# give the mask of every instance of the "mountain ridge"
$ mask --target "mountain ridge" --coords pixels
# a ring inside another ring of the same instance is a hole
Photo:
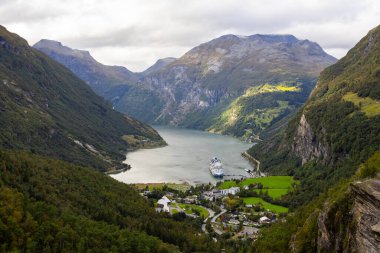
[[[122,136],[133,135],[146,138],[153,142],[162,142],[161,138],[154,129],[144,124],[113,110],[109,103],[94,93],[89,86],[77,77],[68,69],[39,51],[29,46],[26,41],[17,35],[9,32],[1,25],[0,30],[0,87],[1,91],[0,110],[0,146],[5,148],[27,150],[84,165],[89,165],[102,170],[126,166],[121,163],[127,150],[133,146]]]

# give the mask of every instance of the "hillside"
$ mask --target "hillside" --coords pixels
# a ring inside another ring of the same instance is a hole
[[[146,75],[140,79],[138,87],[131,89],[115,104],[115,108],[142,120],[151,123],[168,124],[200,129],[208,129],[216,132],[232,134],[238,136],[259,134],[263,130],[272,124],[288,115],[304,103],[315,84],[316,78],[321,70],[335,62],[334,58],[325,53],[320,46],[307,40],[300,40],[290,35],[255,35],[246,37],[231,35],[226,35],[205,43],[192,49],[180,58],[172,62],[160,70]],[[277,87],[270,92],[262,92],[256,95],[251,91],[265,84]],[[236,103],[240,104],[238,115],[230,116],[231,110],[235,111]],[[298,89],[281,90],[284,83]],[[225,120],[226,117],[232,118],[236,120]]]
[[[183,252],[220,252],[221,245],[214,243],[205,235],[195,236],[199,231],[194,221],[188,220],[181,222],[175,221],[167,216],[156,213],[146,200],[139,195],[133,188],[92,169],[80,167],[64,162],[22,152],[12,152],[0,150],[0,237],[0,246],[3,252],[131,252],[178,252],[179,248]]]
[[[249,153],[261,162],[261,168],[272,174],[289,174],[300,180],[302,185],[285,200],[293,208],[304,205],[295,212],[298,219],[289,218],[287,223],[270,228],[267,233],[285,238],[276,245],[272,243],[275,236],[267,240],[263,239],[255,245],[263,251],[322,252],[338,251],[343,252],[375,252],[378,245],[374,240],[376,231],[368,231],[368,227],[375,226],[378,218],[364,221],[360,217],[380,212],[377,198],[379,179],[371,179],[362,184],[356,181],[375,177],[380,170],[379,152],[380,148],[380,60],[380,25],[372,30],[344,57],[335,64],[325,69],[321,74],[318,82],[310,98],[302,109],[283,131],[249,150]]]
[[[36,43],[33,47],[43,52],[55,60],[59,62],[71,70],[76,75],[85,82],[99,95],[110,101],[116,102],[122,94],[127,91],[130,86],[137,82],[138,75],[121,66],[110,66],[104,65],[98,62],[92,57],[88,51],[73,49],[63,45],[57,41],[43,39]]]
[[[161,137],[150,127],[142,123],[113,110],[111,106],[96,94],[82,81],[69,70],[37,50],[30,47],[24,39],[7,31],[4,27],[0,27],[0,131],[0,147],[19,150],[28,150],[34,153],[47,155],[79,164],[92,166],[102,170],[120,166],[128,148],[136,148],[129,145],[127,136],[147,139],[153,144],[163,143]]]

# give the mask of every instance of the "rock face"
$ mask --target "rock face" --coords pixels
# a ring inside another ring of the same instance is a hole
[[[312,245],[314,252],[342,252],[346,253],[355,252],[360,252],[377,253],[380,249],[380,233],[379,229],[380,221],[380,179],[372,179],[364,182],[358,182],[350,185],[349,190],[344,193],[339,193],[339,197],[335,195],[330,197],[324,204],[321,209],[315,209],[309,216],[302,228],[294,235],[290,244],[290,252],[305,252],[305,241],[309,240],[313,241]],[[309,233],[306,238],[302,231],[305,227],[309,228]],[[310,230],[314,225],[310,224],[315,224],[315,229]]]
[[[140,80],[138,85],[154,98],[159,103],[148,107],[142,97],[139,104],[135,102],[141,91],[136,89],[126,93],[115,106],[118,110],[126,112],[140,119],[153,123],[167,124],[204,129],[210,127],[227,108],[233,100],[243,95],[249,88],[256,87],[268,83],[274,85],[283,82],[300,83],[300,90],[308,91],[303,95],[305,101],[314,85],[316,78],[321,70],[334,63],[336,59],[325,53],[318,44],[305,40],[299,40],[291,35],[258,35],[246,36],[226,35],[195,47],[180,58],[172,62],[160,70],[153,73],[149,73]]]
[[[313,131],[304,114],[302,114],[294,139],[292,146],[292,150],[297,156],[301,158],[302,165],[309,161],[313,159],[323,160],[328,157],[328,148],[322,144],[322,143],[316,136]]]
[[[380,180],[372,180],[352,185],[351,189],[354,196],[354,205],[352,210],[352,214],[355,230],[353,237],[352,247],[357,252],[365,252],[374,253],[380,251]]]

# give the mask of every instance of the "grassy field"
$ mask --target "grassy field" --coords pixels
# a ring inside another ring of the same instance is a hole
[[[261,203],[264,208],[276,213],[283,213],[288,212],[288,208],[272,204],[265,201],[260,198],[254,197],[250,197],[246,198],[243,198],[243,202],[246,204],[250,204],[255,205]]]
[[[207,218],[209,216],[209,212],[204,208],[200,206],[191,204],[184,204],[178,203],[178,206],[184,210],[186,214],[194,214],[193,210],[195,210],[199,211],[201,219],[202,218]]]
[[[282,196],[287,194],[288,193],[288,189],[262,189],[262,192],[266,192],[267,191],[269,196],[273,198],[274,199],[278,199]],[[254,190],[258,193],[261,191],[258,189]]]
[[[294,177],[288,176],[268,176],[270,177],[252,178],[248,178],[243,181],[238,185],[240,186],[244,186],[249,185],[255,183],[260,183],[262,184],[264,188],[273,189],[292,189],[292,185],[298,182],[292,178]]]
[[[248,185],[255,183],[260,183],[262,184],[264,188],[273,189],[292,189],[294,183],[299,183],[290,176],[267,176],[269,177],[253,178],[247,178],[237,185],[235,181],[226,181],[222,183],[219,187],[221,189],[226,189],[234,186],[238,186],[240,187]]]
[[[358,96],[357,94],[352,92],[349,92],[343,96],[343,100],[346,101],[351,102],[356,105],[355,106],[359,107],[362,112],[366,114],[366,116],[371,117],[372,117],[376,116],[380,114],[380,101],[367,97],[363,98]]]

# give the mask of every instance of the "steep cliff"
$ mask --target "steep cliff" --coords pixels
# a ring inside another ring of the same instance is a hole
[[[328,148],[324,146],[321,141],[317,138],[312,128],[309,123],[308,123],[304,114],[303,113],[299,122],[294,140],[292,144],[292,150],[297,156],[301,158],[302,165],[309,161],[313,159],[318,159],[323,160],[328,157]]]
[[[347,189],[342,188],[343,191],[338,198],[336,194],[331,194],[322,207],[311,214],[303,225],[303,229],[309,225],[307,232],[311,239],[308,243],[307,233],[303,233],[302,229],[298,230],[292,238],[290,245],[290,252],[305,252],[305,248],[310,247],[310,241],[313,241],[312,245],[314,245],[312,251],[317,252],[365,252],[372,253],[379,252],[380,248],[380,233],[379,229],[380,223],[380,179],[370,179],[363,182],[359,181],[351,184]],[[315,223],[315,230],[311,229],[309,223]]]

